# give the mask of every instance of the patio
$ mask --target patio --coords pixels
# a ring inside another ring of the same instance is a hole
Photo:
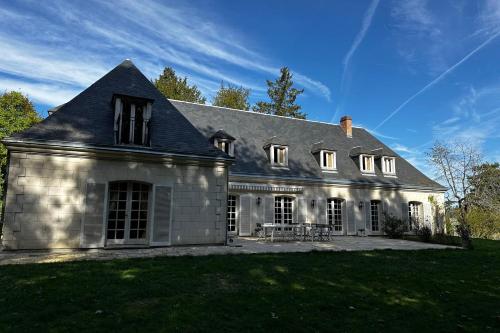
[[[290,252],[331,251],[363,251],[388,249],[399,250],[411,250],[434,249],[457,248],[450,246],[376,237],[333,236],[329,242],[294,241],[273,243],[248,237],[235,238],[229,246],[214,245],[210,246],[194,246],[147,248],[121,249],[64,250],[40,251],[18,251],[14,252],[4,251],[0,252],[0,265],[18,264],[64,262],[82,260],[105,260],[135,258],[145,258],[161,256],[193,256],[239,254],[275,253]]]

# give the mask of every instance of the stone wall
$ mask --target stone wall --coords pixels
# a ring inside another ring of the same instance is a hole
[[[180,164],[146,163],[72,156],[59,156],[36,153],[11,152],[9,166],[8,185],[6,197],[2,245],[9,249],[59,248],[96,247],[105,246],[106,201],[108,184],[113,181],[139,181],[151,184],[153,189],[157,186],[168,186],[172,188],[173,207],[167,212],[172,212],[171,245],[184,244],[221,243],[225,241],[227,178],[227,168],[223,166],[204,166]],[[84,238],[84,223],[89,231]]]
[[[344,200],[343,206],[344,214],[343,219],[345,235],[355,235],[360,228],[365,228],[367,234],[381,234],[381,232],[376,233],[369,231],[370,222],[367,210],[371,200],[377,200],[381,202],[382,210],[399,218],[406,219],[408,215],[407,206],[410,201],[422,202],[422,222],[425,223],[435,231],[437,224],[442,222],[444,193],[427,191],[368,188],[357,188],[335,185],[311,185],[287,184],[303,187],[303,192],[298,194],[288,194],[256,192],[234,191],[230,190],[229,194],[237,195],[240,208],[246,213],[239,217],[239,223],[245,224],[240,229],[244,231],[244,235],[249,234],[245,231],[250,229],[253,234],[257,224],[272,223],[274,204],[273,197],[281,195],[294,197],[294,221],[300,222],[327,223],[326,198],[339,198]],[[431,195],[442,208],[436,210],[429,200]],[[241,202],[248,203],[248,207],[241,207]],[[269,185],[283,186],[283,184],[275,184],[269,183]],[[315,206],[311,205],[311,200],[315,200]],[[261,197],[259,205],[257,198]],[[360,202],[363,203],[360,209]]]

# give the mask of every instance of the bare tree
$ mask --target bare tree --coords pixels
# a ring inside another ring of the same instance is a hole
[[[446,183],[448,187],[447,198],[449,201],[457,205],[458,211],[458,223],[457,230],[462,239],[463,246],[467,248],[472,248],[470,236],[470,227],[467,217],[467,213],[470,205],[471,193],[474,187],[470,180],[477,178],[478,168],[482,161],[481,156],[476,147],[469,143],[463,141],[447,142],[436,142],[428,155],[430,161],[435,167],[438,174],[438,178]]]

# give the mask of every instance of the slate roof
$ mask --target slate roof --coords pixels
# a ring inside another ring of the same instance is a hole
[[[202,156],[206,158],[231,158],[223,152],[215,148],[154,86],[137,68],[131,61],[126,60],[67,103],[53,109],[50,116],[27,130],[13,135],[4,141],[14,140],[31,141],[46,143],[82,144],[97,148],[101,147],[115,148],[113,126],[114,118],[113,95],[118,94],[132,96],[153,100],[150,129],[151,137],[151,148],[128,146],[126,148],[146,152],[156,152],[176,154]]]
[[[266,115],[248,111],[243,111],[171,100],[169,101],[208,138],[221,129],[236,138],[234,152],[236,161],[230,168],[231,175],[249,175],[275,177],[288,177],[344,182],[349,182],[395,186],[425,188],[440,190],[446,190],[442,186],[430,179],[364,129],[353,127],[352,132],[352,138],[348,138],[339,125],[274,116]],[[375,155],[379,152],[379,148],[388,155],[396,157],[396,166],[397,178],[391,177],[384,177],[378,165],[376,167],[376,176],[363,176],[355,162],[356,158],[350,155],[351,151],[358,146],[360,151],[365,151]],[[271,141],[288,145],[289,169],[272,168],[263,147]],[[318,143],[337,152],[337,173],[323,173],[311,151]]]

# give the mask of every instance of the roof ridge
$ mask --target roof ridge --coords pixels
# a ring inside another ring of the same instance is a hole
[[[243,112],[247,113],[250,112],[257,115],[267,116],[287,119],[306,122],[323,124],[333,126],[340,126],[339,124],[335,124],[333,123],[314,120],[296,118],[277,115],[267,114],[248,110],[244,110],[226,107],[210,105],[193,102],[191,102],[167,98],[167,100],[189,104],[198,105],[206,107],[216,108],[228,110],[232,111]],[[363,127],[355,126],[351,126],[354,128],[364,129]]]

